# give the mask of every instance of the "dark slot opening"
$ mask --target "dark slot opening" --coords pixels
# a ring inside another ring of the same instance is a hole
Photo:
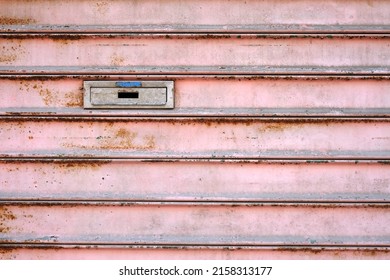
[[[128,98],[135,99],[139,98],[139,92],[118,92],[118,98]]]

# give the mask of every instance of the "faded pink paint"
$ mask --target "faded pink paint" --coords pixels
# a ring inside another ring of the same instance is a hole
[[[316,39],[306,38],[277,39],[273,38],[240,38],[199,39],[141,38],[134,37],[124,38],[98,38],[91,38],[71,40],[61,39],[0,39],[0,48],[3,48],[3,55],[5,59],[0,60],[0,65],[25,66],[55,66],[59,68],[63,66],[218,66],[222,65],[237,66],[243,65],[248,66],[356,66],[386,66],[390,64],[390,59],[387,55],[390,51],[390,38],[376,39],[357,39],[353,40],[321,38]]]
[[[1,185],[0,196],[4,199],[61,200],[86,199],[90,200],[133,201],[143,200],[152,201],[226,201],[230,202],[261,201],[282,201],[353,202],[386,202],[390,200],[390,173],[386,164],[345,162],[337,163],[275,162],[253,163],[237,162],[207,162],[203,161],[193,162],[189,161],[175,162],[145,162],[116,160],[109,162],[100,161],[84,162],[80,161],[34,162],[0,162]]]
[[[218,0],[211,1],[207,0],[188,1],[176,0],[154,0],[132,1],[123,0],[109,1],[74,0],[63,2],[43,0],[31,2],[26,0],[22,1],[13,1],[1,0],[0,5],[0,16],[32,20],[31,24],[96,25],[106,25],[108,29],[110,25],[142,24],[140,25],[151,24],[224,25],[235,24],[241,25],[264,24],[297,24],[308,25],[312,24],[331,25],[390,24],[390,9],[386,1],[374,0],[367,1],[353,0],[346,1],[328,0],[296,0],[292,1],[284,0],[270,0],[266,1],[248,0],[244,2],[237,0],[232,1]]]
[[[3,227],[8,228],[3,234],[3,238],[12,242],[42,243],[97,244],[114,244],[167,245],[171,244],[184,245],[278,245],[367,245],[388,245],[390,241],[390,213],[388,205],[380,207],[366,207],[327,205],[328,206],[308,205],[249,206],[206,205],[186,203],[180,205],[159,203],[123,206],[119,202],[118,205],[108,206],[91,204],[83,206],[62,205],[40,206],[5,206],[3,210],[11,213],[15,218],[4,222]]]
[[[0,153],[4,156],[36,156],[40,157],[61,155],[72,156],[102,157],[111,156],[143,158],[157,157],[190,158],[206,157],[283,158],[388,158],[388,152],[390,148],[390,123],[386,120],[367,121],[351,120],[336,122],[322,119],[307,121],[303,120],[247,120],[243,119],[230,121],[225,119],[171,119],[117,120],[93,122],[89,121],[76,122],[63,120],[59,121],[4,121],[0,128]]]
[[[310,80],[279,80],[265,79],[252,80],[236,78],[236,80],[201,79],[199,78],[183,77],[175,80],[175,109],[162,111],[138,110],[89,111],[82,108],[83,91],[82,86],[82,79],[38,80],[27,80],[22,78],[14,80],[0,80],[0,114],[28,112],[75,115],[125,115],[148,114],[177,115],[181,114],[200,115],[206,114],[215,115],[220,111],[226,115],[233,111],[237,114],[248,114],[248,109],[257,110],[260,115],[260,109],[269,108],[278,113],[278,108],[289,109],[282,112],[291,115],[297,114],[293,109],[299,108],[312,109],[322,109],[327,108],[335,111],[335,115],[349,114],[338,109],[356,109],[356,115],[363,114],[365,109],[381,109],[390,107],[390,80],[384,80]],[[128,80],[135,79],[129,75]],[[256,114],[255,110],[250,114]],[[117,77],[123,79],[127,78]]]
[[[0,258],[9,259],[25,259],[29,260],[52,259],[57,259],[62,260],[66,259],[75,260],[112,260],[162,260],[166,259],[171,260],[205,260],[209,259],[220,260],[284,260],[288,259],[307,260],[313,259],[320,260],[330,260],[328,259],[343,260],[358,259],[389,260],[390,252],[385,249],[375,248],[363,250],[356,250],[356,248],[346,249],[341,249],[337,247],[333,249],[315,248],[314,249],[308,248],[300,249],[296,248],[286,249],[280,247],[243,249],[232,249],[228,250],[219,248],[214,249],[206,248],[198,249],[200,248],[178,249],[180,248],[162,249],[150,247],[149,248],[139,249],[135,248],[131,249],[104,249],[100,248],[78,249],[12,249],[3,253]]]

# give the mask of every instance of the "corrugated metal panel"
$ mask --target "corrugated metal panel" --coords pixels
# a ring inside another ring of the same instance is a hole
[[[379,247],[367,247],[369,248],[355,247],[346,248],[340,247],[317,247],[313,246],[305,247],[277,247],[257,248],[259,247],[247,248],[227,246],[214,248],[207,247],[175,246],[170,246],[153,246],[138,248],[135,246],[128,246],[132,249],[126,248],[106,248],[90,246],[89,248],[68,248],[62,245],[63,250],[58,247],[42,246],[42,248],[19,248],[21,247],[3,249],[0,251],[3,257],[7,259],[79,259],[126,260],[130,259],[141,260],[162,260],[166,259],[173,260],[190,260],[197,259],[202,260],[213,259],[217,260],[224,259],[256,260],[291,259],[305,260],[306,259],[322,259],[326,260],[333,259],[337,260],[350,259],[381,259],[388,260],[389,250]]]
[[[249,246],[280,246],[285,244],[306,246],[311,245],[324,246],[328,245],[359,246],[387,246],[390,241],[390,230],[386,222],[390,219],[389,204],[336,206],[338,205],[276,204],[271,206],[254,204],[232,205],[209,203],[203,204],[158,202],[154,203],[126,203],[120,202],[109,205],[99,202],[86,204],[79,202],[68,204],[45,203],[41,206],[26,202],[27,206],[22,204],[17,206],[7,205],[1,208],[2,215],[11,217],[2,223],[3,242],[30,244],[57,244],[121,245],[172,245]],[[358,216],[360,222],[351,222]]]
[[[11,34],[0,39],[0,46],[3,51],[0,65],[10,70],[17,66],[27,70],[31,67],[46,67],[44,71],[57,72],[72,72],[72,67],[91,67],[100,68],[117,66],[132,67],[161,67],[176,67],[179,73],[181,66],[189,66],[198,67],[202,72],[202,66],[228,66],[232,67],[245,65],[246,67],[262,65],[269,67],[285,67],[287,73],[289,67],[308,67],[313,68],[330,66],[335,67],[388,67],[390,59],[386,54],[390,52],[390,38],[357,38],[351,39],[327,38],[263,38],[256,36],[248,38],[239,35],[216,38],[212,36],[201,36],[172,38],[168,35],[143,37],[138,35],[105,38],[101,36],[97,36],[78,39],[70,37],[49,37],[41,39],[25,38],[18,34],[15,40]]]
[[[0,195],[5,200],[22,200],[57,201],[78,200],[91,201],[95,200],[108,201],[154,201],[189,202],[193,201],[208,202],[275,202],[279,201],[294,202],[390,202],[390,171],[386,161],[378,163],[371,161],[289,161],[229,160],[179,160],[157,161],[131,160],[25,160],[17,159],[0,162],[0,171],[2,175]]]
[[[390,122],[386,119],[268,119],[190,118],[155,118],[127,120],[119,119],[99,119],[99,121],[74,118],[64,119],[9,119],[1,119],[0,140],[3,144],[0,148],[0,155],[4,157],[60,157],[136,158],[234,158],[319,159],[387,159],[390,155]]]
[[[292,79],[249,76],[217,76],[191,77],[183,75],[172,78],[175,82],[175,110],[115,110],[111,111],[93,110],[83,110],[83,97],[82,80],[98,80],[103,78],[98,76],[86,76],[78,78],[54,77],[56,76],[34,77],[17,76],[0,79],[0,115],[25,115],[88,116],[232,116],[336,116],[355,116],[360,117],[369,116],[378,117],[389,116],[390,98],[389,94],[390,88],[389,77],[374,77],[370,76],[360,77],[317,77],[305,76]],[[110,78],[119,79],[148,79],[148,77],[139,76],[115,76]]]
[[[170,0],[128,1],[102,1],[90,0],[59,2],[54,2],[49,0],[8,2],[10,1],[2,0],[0,4],[2,8],[1,13],[1,22],[5,31],[60,32],[170,32],[293,32],[299,33],[304,32],[367,32],[371,33],[388,32],[390,22],[389,17],[390,9],[385,0],[370,0],[366,1],[356,0],[341,1],[333,0],[300,0],[296,1],[284,0],[263,1],[249,0],[244,2],[237,0],[230,1],[218,0],[211,1],[205,0],[190,1]]]
[[[287,1],[181,1],[177,0],[123,1],[67,1],[65,14],[63,1],[0,1],[0,141],[0,259],[80,258],[101,259],[146,258],[209,259],[368,259],[385,259],[389,257],[390,130],[389,126],[390,4],[386,1]],[[83,80],[175,80],[175,110],[83,110]]]

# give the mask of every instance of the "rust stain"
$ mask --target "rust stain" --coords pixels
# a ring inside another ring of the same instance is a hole
[[[13,254],[13,250],[14,252],[15,248],[0,248],[0,259],[5,260],[9,260],[14,259],[17,257]]]
[[[97,142],[96,144],[88,145],[80,145],[72,143],[65,143],[61,146],[71,148],[94,149],[117,150],[131,149],[138,150],[147,150],[154,149],[156,145],[155,142],[155,137],[152,135],[147,135],[141,138],[141,142],[136,132],[130,131],[123,128],[120,128],[111,135],[105,136],[99,136],[96,138]]]
[[[274,121],[267,122],[263,125],[261,125],[258,129],[258,131],[262,133],[277,132],[282,132],[286,130],[296,128],[300,128],[306,123],[311,124],[311,122],[309,121],[305,122],[290,120],[285,120],[280,122],[278,121],[274,122]],[[328,126],[328,122],[326,122],[325,125]]]
[[[38,34],[33,34],[35,35],[27,36],[22,36],[21,35],[22,39],[28,38],[32,38],[37,39],[37,38],[44,39],[48,38],[53,41],[62,45],[66,45],[71,44],[75,41],[81,40],[82,39],[87,37],[82,35],[76,34],[52,34],[48,35],[46,34],[42,35]],[[16,36],[12,38],[17,38],[17,36]],[[91,37],[94,38],[96,37]]]
[[[113,53],[115,54],[111,55],[110,60],[111,58],[111,65],[116,66],[123,66],[125,60],[123,56],[117,55],[119,54]]]
[[[129,131],[123,128],[118,129],[113,137],[102,138],[101,145],[100,143],[99,148],[106,149],[131,149],[144,150],[151,149],[155,148],[155,140],[154,136],[147,136],[143,137],[143,144],[134,144],[137,136],[136,132]]]
[[[280,132],[284,131],[287,127],[287,125],[283,123],[271,123],[269,124],[265,124],[264,126],[260,126],[258,130],[260,132]]]
[[[0,206],[0,233],[6,233],[10,231],[12,229],[8,226],[7,225],[7,221],[14,220],[16,219],[16,216],[9,210],[5,207],[4,206]]]
[[[95,8],[101,15],[105,15],[108,11],[109,7],[108,8],[108,3],[105,1],[100,1],[95,4]]]
[[[67,93],[66,92],[65,97],[66,101],[65,106],[68,107],[82,107],[83,105],[83,97],[81,93],[77,91],[72,91]]]
[[[374,0],[367,0],[367,5],[371,7],[373,7],[374,6],[373,1]]]
[[[10,64],[20,59],[19,55],[24,55],[26,52],[24,48],[18,43],[13,40],[12,40],[10,44],[2,47],[0,57],[0,63]]]
[[[29,18],[22,19],[20,18],[1,17],[0,17],[0,25],[25,25],[29,24],[36,23],[36,20]]]
[[[319,248],[301,247],[282,247],[280,248],[276,248],[276,251],[288,252],[301,253],[308,253],[315,254],[315,255],[320,253],[326,250],[324,249],[326,248]]]
[[[24,80],[20,82],[19,93],[27,93],[31,91],[34,91],[38,93],[46,106],[52,106],[57,107],[55,106],[74,107],[81,107],[83,103],[82,94],[80,91],[71,91],[64,94],[57,90],[52,91],[49,87],[45,86],[44,81],[40,81],[32,82]],[[60,98],[63,94],[65,98]]]
[[[62,170],[65,169],[69,169],[80,170],[80,168],[87,168],[94,169],[98,169],[104,165],[111,162],[111,160],[99,161],[83,161],[71,160],[73,161],[55,162],[54,163],[53,167],[56,168],[58,168]],[[54,162],[50,163],[53,164],[53,163]]]
[[[361,118],[357,119],[351,118],[346,119],[338,118],[317,118],[313,119],[301,118],[260,119],[256,118],[218,118],[208,117],[178,118],[174,117],[166,118],[144,118],[123,120],[123,117],[111,117],[107,118],[103,117],[95,118],[82,117],[78,116],[70,116],[62,117],[52,116],[50,117],[34,119],[34,122],[59,122],[68,123],[77,122],[81,124],[85,124],[91,127],[97,122],[104,123],[105,127],[104,131],[106,131],[115,124],[121,124],[125,125],[146,123],[163,124],[182,126],[186,125],[190,126],[201,125],[211,126],[222,125],[237,125],[242,126],[259,125],[257,124],[264,125],[273,130],[291,127],[293,128],[305,125],[323,125],[328,126],[332,125],[352,123],[359,124],[368,124],[373,123],[377,124],[382,123],[387,123],[390,121],[386,119],[379,119]],[[22,116],[15,116],[14,118],[4,119],[0,119],[0,122],[22,124],[30,120],[29,118]]]
[[[16,54],[2,54],[0,57],[0,62],[10,63],[16,61],[17,59],[17,58]]]

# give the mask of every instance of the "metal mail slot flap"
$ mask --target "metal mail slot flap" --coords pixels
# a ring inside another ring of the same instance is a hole
[[[94,109],[92,108],[115,109],[167,109],[174,107],[173,84],[173,81],[84,81],[84,108]]]

